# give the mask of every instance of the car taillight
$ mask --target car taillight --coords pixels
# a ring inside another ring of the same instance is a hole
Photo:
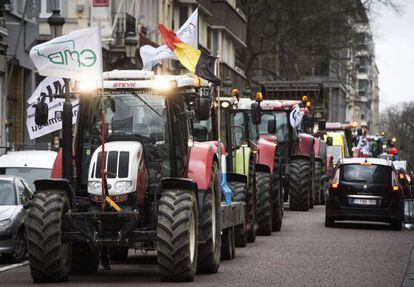
[[[330,187],[332,188],[330,189],[338,189],[339,185],[338,183],[332,183]]]
[[[392,188],[393,191],[399,191],[399,186],[398,185],[394,185]]]

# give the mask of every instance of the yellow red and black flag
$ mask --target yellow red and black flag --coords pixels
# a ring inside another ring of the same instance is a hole
[[[207,55],[200,50],[196,49],[192,46],[181,41],[173,31],[168,29],[163,25],[159,24],[158,28],[166,44],[174,53],[183,66],[193,73],[200,77],[205,79],[217,85],[220,85],[221,80],[215,76],[214,69],[216,58],[212,56]]]

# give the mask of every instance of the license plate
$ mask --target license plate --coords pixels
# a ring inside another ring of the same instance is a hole
[[[353,199],[353,204],[358,205],[376,205],[377,203],[377,201],[373,199]]]

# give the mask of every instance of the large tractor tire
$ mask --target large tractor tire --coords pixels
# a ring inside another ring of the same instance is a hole
[[[196,199],[194,193],[188,190],[164,190],[159,201],[158,213],[157,238],[158,262],[162,281],[189,282],[193,280],[197,268],[198,254],[198,212]]]
[[[321,169],[321,162],[317,161],[315,163],[314,182],[314,200],[315,198],[314,204],[316,205],[320,205],[321,203],[321,183],[322,185],[321,174],[322,170]]]
[[[312,191],[311,168],[309,160],[303,159],[295,159],[291,161],[289,176],[289,181],[290,209],[294,211],[308,211],[310,207],[310,196]]]
[[[30,270],[34,282],[43,283],[67,281],[69,273],[71,268],[72,248],[71,244],[62,242],[62,233],[63,217],[70,207],[68,197],[63,191],[51,190],[49,191],[40,191],[36,193],[31,201],[27,215],[26,228]]]
[[[221,242],[221,189],[219,173],[217,165],[214,163],[210,181],[210,190],[205,194],[203,204],[202,214],[200,215],[199,232],[200,241],[205,242],[198,245],[198,260],[197,273],[208,274],[217,273],[220,264]]]
[[[228,182],[228,184],[232,191],[232,201],[239,202],[246,202],[247,194],[246,184],[241,182]],[[247,244],[247,240],[248,236],[246,226],[244,225],[240,225],[235,227],[235,231],[234,237],[235,235],[235,243],[236,247],[245,247]]]
[[[247,192],[247,200],[248,216],[249,222],[248,220],[247,241],[250,243],[255,242],[258,227],[257,222],[256,216],[257,212],[257,193],[255,165],[255,159],[250,157],[249,164],[249,180]]]
[[[263,235],[267,236],[272,234],[272,211],[273,207],[271,195],[272,189],[271,176],[269,173],[261,172],[256,172],[257,192],[257,214],[258,232],[257,230],[258,235]]]
[[[90,247],[87,243],[75,243],[73,246],[73,253],[71,269],[71,273],[82,274],[93,274],[97,272],[99,265],[100,260],[99,255],[99,250],[95,248]]]
[[[116,261],[126,261],[128,258],[128,254],[129,248],[127,247],[111,247],[110,250],[110,259]]]
[[[272,231],[276,231],[276,232],[281,230],[282,223],[284,210],[283,209],[283,194],[282,177],[282,173],[281,168],[282,168],[280,155],[279,152],[276,152],[274,168],[273,189],[273,195],[272,199],[273,205]]]

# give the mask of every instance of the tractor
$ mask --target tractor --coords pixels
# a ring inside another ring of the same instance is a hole
[[[273,231],[280,231],[282,226],[283,210],[282,172],[282,168],[279,148],[278,150],[277,140],[259,132],[259,125],[262,125],[262,117],[260,103],[263,98],[262,93],[257,93],[255,102],[245,98],[239,98],[239,92],[236,88],[233,92],[233,100],[235,103],[231,112],[234,116],[236,129],[235,132],[237,137],[242,139],[256,148],[256,165],[255,163],[257,186],[257,218],[260,234],[268,235]],[[269,128],[276,128],[270,123]]]
[[[324,168],[326,160],[326,144],[319,139],[311,135],[314,124],[309,115],[309,109],[303,105],[302,101],[284,100],[263,100],[260,104],[262,111],[262,122],[259,126],[259,134],[266,136],[268,140],[275,140],[280,148],[279,155],[281,159],[284,195],[284,201],[289,200],[291,210],[307,211],[309,208],[313,208],[314,204],[321,204],[324,199],[324,181],[328,181]]]
[[[214,143],[204,143],[194,142],[190,133],[190,126],[195,114],[206,114],[198,103],[199,91],[191,76],[155,76],[152,72],[137,70],[115,70],[103,73],[103,79],[93,91],[74,91],[71,97],[79,99],[79,109],[74,134],[73,155],[70,162],[64,162],[65,146],[58,156],[53,169],[53,179],[40,179],[35,182],[36,192],[28,207],[28,219],[26,224],[30,271],[34,282],[57,282],[67,280],[71,272],[82,273],[92,273],[97,271],[100,251],[104,248],[124,251],[132,248],[147,251],[156,251],[161,279],[165,281],[192,281],[196,273],[214,273],[218,271],[221,256],[234,257],[234,230],[245,225],[245,204],[221,199],[220,161],[214,150]],[[36,125],[46,125],[48,116],[47,103],[43,100],[36,105]],[[74,176],[65,179],[65,164],[69,164]],[[73,134],[63,133],[63,142]]]

